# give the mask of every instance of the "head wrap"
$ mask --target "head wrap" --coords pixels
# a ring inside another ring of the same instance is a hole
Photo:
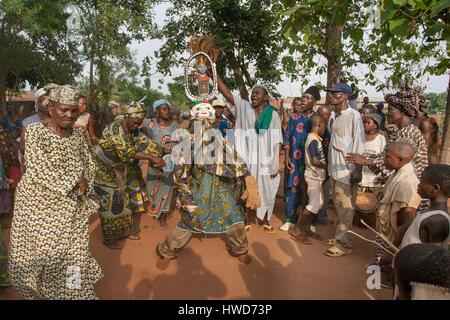
[[[127,107],[125,113],[124,111],[124,116],[131,118],[142,118],[145,116],[145,112],[143,104],[144,103],[134,102],[129,106]]]
[[[420,112],[424,112],[424,109],[426,109],[428,104],[426,98],[422,95],[423,89],[419,87],[412,88],[405,84],[400,90],[400,91],[394,94],[387,94],[385,97],[386,102],[400,111],[410,117],[417,117]]]
[[[162,105],[167,104],[170,108],[170,104],[168,100],[164,99],[162,99],[155,101],[153,104],[153,109],[155,113],[157,109]]]
[[[261,84],[257,84],[255,85],[254,85],[251,91],[253,92],[254,90],[259,88],[265,90],[267,94],[269,100],[273,100],[271,99],[273,98],[270,92],[267,87]]]
[[[314,97],[316,101],[319,101],[321,98],[320,94],[320,90],[319,88],[315,86],[312,86],[308,88],[304,93],[306,93],[310,94]]]
[[[55,102],[67,105],[78,105],[78,99],[80,96],[80,92],[74,87],[70,85],[63,85],[49,84],[44,87],[44,89],[48,94],[48,100],[51,102]]]
[[[39,108],[38,102],[39,98],[40,98],[45,95],[47,95],[47,91],[43,88],[39,88],[35,93],[34,99],[35,101],[35,108],[37,112]],[[44,103],[45,105],[45,102]]]

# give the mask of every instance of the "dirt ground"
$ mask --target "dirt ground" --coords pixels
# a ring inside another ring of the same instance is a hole
[[[330,258],[322,254],[327,246],[313,239],[313,245],[307,246],[291,240],[288,234],[278,229],[282,222],[284,206],[281,199],[277,199],[276,214],[272,218],[272,223],[276,229],[276,234],[267,234],[253,224],[249,235],[249,252],[253,259],[251,264],[245,265],[228,255],[222,237],[193,238],[180,253],[179,258],[171,262],[167,270],[163,271],[156,268],[155,246],[176,226],[178,219],[178,212],[171,217],[167,228],[161,228],[158,222],[148,215],[141,216],[141,241],[127,240],[122,250],[111,250],[102,245],[101,232],[98,217],[94,217],[90,227],[92,253],[104,271],[104,277],[96,284],[96,291],[100,299],[179,299],[183,300],[196,299],[390,299],[391,291],[386,289],[370,290],[366,287],[367,275],[364,266],[371,261],[372,245],[354,237],[354,250],[352,255],[339,258]],[[0,300],[20,298],[12,288],[0,289]],[[318,232],[325,237],[332,237],[335,229],[334,224],[326,227],[319,227]],[[373,239],[372,234],[367,230],[355,227],[354,230]],[[10,231],[6,229],[6,242]]]

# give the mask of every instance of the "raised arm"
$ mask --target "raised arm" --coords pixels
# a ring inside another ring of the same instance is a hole
[[[234,106],[236,106],[235,103],[234,96],[226,85],[222,80],[218,74],[217,76],[218,86],[218,90],[221,92],[225,99],[229,102]]]

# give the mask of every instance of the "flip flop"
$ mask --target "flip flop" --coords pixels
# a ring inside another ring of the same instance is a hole
[[[336,244],[336,239],[332,238],[334,239],[328,239],[322,242],[325,244],[331,246],[335,246]]]
[[[124,245],[120,243],[117,241],[103,241],[103,244],[110,249],[117,250],[122,249]]]
[[[309,231],[307,235],[312,238],[316,240],[323,241],[322,235],[321,237],[319,234],[312,232],[309,233]]]
[[[290,234],[291,239],[295,240],[307,245],[312,245],[312,242],[309,240],[308,236],[305,235],[297,236]]]
[[[141,238],[139,234],[136,234],[128,236],[128,239],[131,240],[140,240]]]
[[[247,254],[243,254],[245,255],[241,255],[237,257],[240,262],[246,265],[250,264],[252,261],[251,257]]]
[[[339,248],[335,246],[334,246],[324,251],[324,253],[325,255],[331,257],[340,257],[348,255],[352,253],[352,250],[344,251]]]
[[[276,233],[275,232],[274,228],[272,227],[274,226],[263,224],[265,225],[259,225],[260,228],[267,233],[272,234]]]

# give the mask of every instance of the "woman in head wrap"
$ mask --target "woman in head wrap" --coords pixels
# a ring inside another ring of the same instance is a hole
[[[421,94],[420,90],[406,86],[395,94],[389,94],[385,96],[385,100],[388,104],[388,118],[391,124],[395,124],[399,129],[396,134],[390,136],[386,146],[395,141],[407,141],[415,148],[416,152],[411,162],[414,168],[416,176],[420,180],[422,172],[428,165],[428,151],[426,142],[419,128],[412,123],[412,118],[417,117],[421,109],[426,107],[426,100]],[[384,162],[385,156],[385,150],[380,154],[368,157],[356,154],[350,154],[345,158],[348,162],[363,166],[368,166],[377,175],[382,175],[379,182],[384,182],[394,173],[386,169]],[[417,211],[423,211],[429,207],[429,199],[423,199]],[[377,256],[381,256],[382,252],[377,249]]]
[[[170,212],[172,199],[173,187],[173,172],[169,171],[165,172],[158,168],[149,168],[146,178],[146,187],[149,200],[148,213],[160,220],[161,226],[165,226],[167,218]],[[152,119],[144,119],[144,127],[147,137],[163,148],[165,154],[170,154],[172,143],[172,134],[177,128],[177,123],[172,120],[169,100],[158,100],[153,103],[153,110],[156,117]]]
[[[162,149],[146,137],[139,134],[137,129],[143,124],[144,110],[142,104],[136,103],[128,107],[124,114],[119,117],[105,128],[98,144],[93,149],[96,168],[95,191],[100,201],[100,219],[105,245],[112,249],[119,249],[123,246],[117,241],[125,238],[138,239],[138,229],[132,212],[142,212],[143,204],[142,194],[140,190],[141,176],[137,161],[142,160],[149,160],[151,166],[164,167],[164,162],[160,157],[163,153]]]
[[[98,205],[89,197],[93,191],[94,165],[83,132],[72,127],[79,113],[77,103],[78,93],[76,89],[70,86],[48,85],[46,89],[48,93],[50,119],[46,122],[39,122],[29,125],[26,132],[25,156],[27,169],[18,186],[12,227],[9,260],[9,274],[14,287],[25,299],[95,299],[94,283],[102,277],[101,269],[89,252],[89,236],[88,229],[90,216],[97,211]]]
[[[406,140],[414,145],[416,151],[415,155],[412,161],[416,175],[420,179],[422,172],[428,165],[427,144],[419,128],[412,123],[413,118],[417,117],[421,109],[426,108],[426,101],[418,88],[411,88],[406,86],[395,94],[389,94],[384,97],[388,105],[388,115],[390,123],[396,125],[399,129],[395,135],[389,139],[387,145],[394,141]],[[372,158],[365,158],[363,155],[349,154],[347,158],[347,162],[369,167],[376,174],[383,174],[385,177],[390,176],[391,172],[384,167],[384,152]]]

